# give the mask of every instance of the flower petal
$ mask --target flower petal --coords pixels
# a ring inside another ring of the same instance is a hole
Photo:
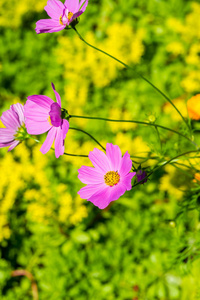
[[[0,143],[6,143],[11,142],[15,139],[14,135],[16,132],[15,130],[7,128],[0,128]]]
[[[114,201],[118,199],[125,193],[127,189],[126,185],[123,182],[119,182],[118,184],[112,187],[111,188],[110,193],[110,197],[109,201],[112,202],[110,201]]]
[[[84,12],[88,4],[88,0],[81,0],[79,8],[83,14],[83,12]],[[81,6],[82,6],[82,7],[81,8]]]
[[[56,129],[55,142],[55,155],[57,159],[60,155],[63,155],[64,151],[64,144],[63,133],[61,127],[56,127],[58,128],[54,128]]]
[[[124,176],[130,172],[132,168],[132,159],[131,161],[130,156],[128,152],[128,150],[124,155],[121,160],[121,164],[118,171],[119,171],[120,176]]]
[[[16,140],[14,141],[13,141],[8,150],[8,152],[14,149],[20,142],[21,141]]]
[[[76,12],[78,13],[73,14],[72,18],[70,19],[70,23],[75,19],[79,17],[83,12],[81,11]]]
[[[122,156],[121,151],[119,147],[120,146],[114,145],[111,143],[107,143],[106,148],[106,154],[110,162],[111,166],[112,169],[110,170],[117,171],[118,171],[120,167],[121,163]]]
[[[64,141],[69,128],[69,122],[67,120],[63,120],[63,125],[62,123],[61,127],[56,127],[55,145],[55,155],[57,159],[60,155],[63,155],[64,151]]]
[[[1,120],[4,125],[8,128],[17,130],[21,125],[19,121],[19,119],[17,113],[12,111],[12,109],[11,111],[10,109],[2,113]]]
[[[25,123],[24,108],[24,106],[22,104],[18,103],[17,104],[11,105],[11,111],[15,112],[16,113],[17,113],[20,125],[23,125],[21,124]]]
[[[105,184],[88,184],[88,185],[82,188],[78,191],[78,193],[82,199],[88,199],[94,194],[101,191],[104,187],[105,189]]]
[[[104,177],[102,173],[97,172],[95,168],[91,167],[83,166],[78,170],[79,173],[78,178],[85,184],[96,184],[103,183],[104,181]]]
[[[73,13],[73,14],[77,12],[79,9],[79,0],[72,0],[74,1],[70,0],[66,0],[64,3],[64,5],[68,10],[68,11]]]
[[[28,133],[34,135],[38,135],[42,134],[46,132],[51,128],[53,127],[47,122],[49,121],[38,121],[32,120],[27,118],[25,121],[25,123],[27,130]]]
[[[63,134],[63,139],[67,138],[66,137],[66,135],[69,129],[69,122],[67,120],[63,119],[63,123],[62,123],[61,127]]]
[[[126,175],[127,176],[122,177],[121,181],[123,185],[124,184],[126,186],[126,190],[130,190],[132,189],[132,185],[131,182],[132,178],[136,175],[136,172],[132,172]]]
[[[31,101],[27,100],[27,101],[24,107],[25,114],[25,118],[28,119],[34,120],[35,121],[39,121],[44,122],[42,121],[47,121],[49,117],[49,112],[45,109]]]
[[[15,140],[12,140],[12,141],[5,143],[0,143],[0,148],[8,147],[8,146],[12,145]]]
[[[47,19],[42,19],[36,22],[36,26],[35,30],[37,34],[44,33],[49,33],[56,32],[60,31],[66,27],[66,25],[61,25],[59,22],[59,20]]]
[[[28,96],[27,99],[35,103],[41,107],[42,109],[43,107],[43,111],[49,112],[50,110],[50,106],[55,102],[52,99],[44,95],[30,95],[32,96]]]
[[[56,97],[57,102],[61,108],[61,98],[59,94],[55,89],[55,87],[53,83],[51,83],[52,87]]]
[[[52,127],[49,131],[47,135],[47,137],[42,146],[40,149],[40,151],[44,154],[46,154],[50,149],[52,145],[56,135],[56,128],[54,127]]]
[[[105,186],[104,184],[104,188],[101,188],[98,192],[94,194],[88,199],[87,200],[91,202],[96,206],[101,209],[103,209],[107,207],[111,201],[110,200],[110,191],[111,193],[110,189],[112,189],[108,186]]]
[[[96,169],[101,172],[105,175],[107,172],[111,170],[111,167],[109,161],[107,157],[103,152],[96,148],[94,148],[94,150],[90,152],[88,156],[91,161]]]
[[[47,4],[44,8],[47,13],[52,19],[59,20],[59,18],[63,13],[64,8],[65,8],[63,3],[61,1],[55,0],[48,0],[47,3]]]

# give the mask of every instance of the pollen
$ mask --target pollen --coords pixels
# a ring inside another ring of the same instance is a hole
[[[51,122],[50,114],[47,119],[47,120],[51,126],[53,126]]]
[[[69,12],[68,15],[68,20],[69,20],[73,17],[73,13],[71,12]]]
[[[62,25],[64,25],[63,21],[62,20],[62,14],[59,19],[59,23]]]
[[[109,171],[109,173],[108,171],[104,177],[104,180],[107,185],[112,187],[113,186],[117,184],[120,180],[120,176],[117,171]]]

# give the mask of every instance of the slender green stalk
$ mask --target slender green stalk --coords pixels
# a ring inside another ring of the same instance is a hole
[[[156,134],[157,132],[158,141],[160,145],[160,151],[162,155],[162,144],[159,131],[158,130],[157,126],[155,126]]]
[[[72,154],[64,152],[63,155],[71,156],[76,157],[87,157],[88,159],[88,155],[82,155],[76,154]],[[53,150],[56,150],[52,148],[50,148]]]
[[[164,126],[153,123],[144,122],[140,121],[130,120],[120,120],[112,119],[97,117],[82,116],[74,115],[69,115],[69,118],[79,118],[95,120],[100,120],[112,122],[123,122],[134,123],[144,125],[156,127],[162,128],[162,129],[170,131],[177,134],[178,135],[183,137],[189,141],[196,147],[198,147],[196,143],[191,140],[191,139],[175,130],[168,128]]]
[[[181,117],[188,128],[190,131],[190,127],[186,120],[178,109],[170,99],[168,96],[167,96],[159,89],[152,83],[147,79],[143,76],[137,72],[131,67],[115,57],[100,49],[92,45],[85,41],[81,35],[80,34],[75,27],[72,27],[81,40],[87,45],[92,48],[108,56],[121,64],[127,68],[128,68],[134,71],[136,75],[137,75],[145,81],[150,85],[160,94],[174,107],[177,112]]]
[[[139,184],[140,184],[147,179],[156,171],[162,167],[163,167],[171,162],[174,162],[172,161],[177,162],[173,160],[175,160],[180,157],[183,156],[184,156],[191,153],[196,153],[200,152],[200,150],[194,150],[192,151],[188,151],[184,153],[178,155],[174,157],[169,160],[164,162],[163,164],[162,162],[162,165],[156,167],[140,182],[138,182],[133,185],[132,188],[138,185]]]
[[[69,129],[79,131],[87,135],[92,139],[105,151],[106,150],[105,147],[102,146],[101,143],[96,140],[92,135],[87,132],[83,130],[78,128],[74,128],[70,127]]]

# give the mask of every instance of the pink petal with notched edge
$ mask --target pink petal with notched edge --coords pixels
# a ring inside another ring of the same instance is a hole
[[[116,145],[110,144],[112,143],[107,143],[106,148],[106,154],[110,162],[111,166],[112,169],[110,170],[117,171],[118,171],[120,167],[121,163],[122,156],[120,148]]]
[[[83,166],[78,170],[79,173],[78,178],[85,184],[96,184],[103,183],[104,181],[104,177],[103,173],[101,173],[97,172],[95,168],[91,167]]]
[[[104,188],[101,188],[101,190],[94,194],[88,199],[86,200],[92,202],[93,204],[101,209],[103,209],[107,207],[109,205],[110,201],[110,190],[109,186],[105,186]]]
[[[18,116],[16,113],[17,112],[13,112],[10,110],[6,110],[8,111],[3,112],[1,118],[0,118],[3,124],[8,128],[14,129],[17,130],[18,126],[19,128],[21,124],[20,124]]]
[[[64,8],[65,8],[63,3],[61,1],[55,0],[48,0],[47,3],[47,4],[44,8],[48,15],[53,19],[55,19],[59,20],[60,17],[63,13]]]
[[[99,184],[89,184],[86,186],[82,188],[78,191],[78,193],[82,199],[87,199],[89,198],[94,194],[101,191],[104,187],[105,189],[105,184],[103,183]]]
[[[12,150],[14,149],[12,148],[14,148],[21,142],[17,140],[15,140],[15,142],[14,140],[8,150],[8,152]]]
[[[79,7],[79,0],[72,0],[74,1],[70,0],[66,0],[64,3],[64,5],[68,10],[69,12],[76,13],[78,11]]]
[[[94,148],[94,150],[90,152],[88,156],[91,161],[93,164],[96,169],[97,167],[97,171],[99,171],[103,172],[104,176],[109,170],[110,172],[111,168],[109,161],[107,157],[103,152],[96,148]]]
[[[48,33],[57,32],[62,30],[67,26],[65,25],[61,25],[59,22],[59,20],[47,19],[43,19],[36,22],[36,28],[35,30],[37,34],[42,33]]]
[[[55,94],[57,102],[61,108],[61,98],[59,94],[55,89],[55,87],[53,83],[51,83],[52,88]]]
[[[12,111],[18,115],[18,119],[21,126],[24,122],[25,124],[24,110],[24,106],[22,104],[18,103],[10,106],[12,107],[10,108],[11,110]]]
[[[131,161],[130,156],[128,152],[128,150],[124,155],[121,160],[121,164],[119,168],[119,170],[118,170],[121,175],[125,175],[131,171],[132,167],[132,159]]]
[[[40,147],[40,151],[44,154],[46,154],[50,149],[56,136],[57,128],[53,127],[49,130],[49,131],[47,135],[46,139],[43,144],[41,148]]]
[[[27,99],[35,103],[44,109],[48,112],[50,111],[50,107],[53,102],[54,104],[54,101],[50,98],[44,95],[30,95],[32,96],[28,96]]]
[[[27,130],[28,133],[31,134],[35,135],[42,134],[46,132],[52,127],[48,121],[42,121],[44,122],[38,121],[40,122],[33,120],[27,118],[25,122],[25,123]]]

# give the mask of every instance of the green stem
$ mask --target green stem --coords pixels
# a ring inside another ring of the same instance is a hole
[[[160,145],[160,152],[162,155],[162,144],[159,131],[158,130],[157,126],[155,126],[156,134],[157,132],[158,141]]]
[[[94,49],[108,56],[121,64],[127,68],[128,68],[134,71],[135,73],[136,74],[150,85],[160,94],[174,107],[177,112],[181,117],[185,123],[189,130],[191,132],[190,127],[186,120],[178,109],[170,99],[168,96],[167,96],[159,89],[152,83],[147,79],[143,76],[137,72],[131,67],[115,57],[100,49],[92,45],[85,41],[81,35],[80,34],[75,27],[72,27],[79,37],[85,44]]]
[[[88,155],[84,155],[72,154],[64,152],[63,154],[68,156],[79,157],[87,157],[88,159]],[[56,150],[52,148],[50,148],[53,150]]]
[[[69,129],[79,131],[87,135],[92,139],[105,151],[106,150],[101,144],[101,143],[96,140],[92,135],[85,131],[81,129],[77,128],[70,127]]]
[[[147,179],[156,171],[162,167],[163,167],[168,164],[174,160],[175,160],[180,157],[191,153],[196,153],[200,152],[199,150],[192,150],[194,151],[189,151],[178,155],[167,161],[163,163],[161,163],[163,164],[159,166],[154,168],[141,182],[138,182],[132,186],[132,188],[138,185],[139,184],[140,184]]]
[[[79,118],[95,120],[100,120],[112,122],[124,122],[140,124],[144,125],[157,127],[170,131],[179,135],[183,137],[189,141],[196,147],[198,147],[196,143],[191,140],[186,136],[182,134],[177,131],[174,130],[158,124],[145,122],[132,120],[120,120],[112,119],[97,117],[82,116],[74,115],[69,115],[69,118]]]

